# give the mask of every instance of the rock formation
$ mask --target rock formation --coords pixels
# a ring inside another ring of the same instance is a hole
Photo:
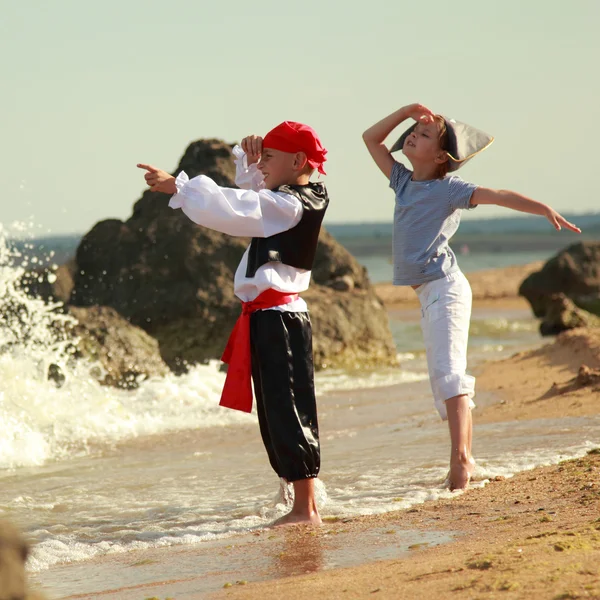
[[[519,293],[528,300],[536,317],[542,319],[540,330],[544,334],[554,334],[567,329],[597,322],[593,315],[600,316],[600,242],[583,242],[569,246],[544,264],[541,270],[529,275],[520,286]]]
[[[168,196],[147,190],[135,204],[132,216],[125,222],[114,219],[99,222],[82,238],[74,262],[52,286],[62,294],[70,288],[68,303],[74,307],[109,306],[130,323],[141,328],[158,341],[162,359],[176,372],[184,371],[187,365],[220,357],[230,331],[240,311],[240,304],[233,294],[233,278],[235,270],[249,240],[231,237],[196,225],[180,211],[168,208]],[[316,366],[372,366],[395,363],[395,348],[389,328],[387,313],[370,283],[365,270],[333,237],[323,230],[320,237],[310,290],[304,296],[308,300],[313,322]],[[184,170],[191,178],[203,172],[223,186],[234,186],[235,167],[230,145],[213,139],[193,142],[187,149],[176,171]]]

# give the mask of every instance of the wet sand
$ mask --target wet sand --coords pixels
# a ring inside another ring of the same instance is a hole
[[[453,542],[432,547],[425,545],[413,547],[406,556],[386,561],[369,560],[370,547],[362,547],[366,563],[355,568],[325,571],[250,585],[235,585],[209,597],[214,598],[259,598],[263,599],[338,598],[532,598],[539,599],[600,598],[600,512],[600,455],[596,453],[574,461],[521,473],[508,480],[489,483],[486,487],[472,490],[454,499],[427,503],[410,511],[360,519],[353,523],[335,525],[331,530],[334,537],[337,531],[361,531],[364,527],[381,530],[392,535],[405,528],[422,528],[428,531],[453,531],[456,537]],[[310,545],[303,546],[303,540],[312,533],[298,531],[296,553],[305,556],[313,552]],[[328,543],[326,532],[318,532],[324,543]]]
[[[117,581],[120,588],[101,586],[102,593],[67,596],[71,598],[133,599],[156,598],[272,599],[321,598],[533,598],[537,599],[600,598],[600,448],[579,459],[522,472],[509,479],[494,481],[447,499],[428,502],[406,510],[376,516],[327,520],[321,528],[296,527],[262,531],[190,547],[147,550],[53,569],[56,577],[63,575],[80,580]],[[542,347],[483,365],[478,374],[478,390],[492,400],[474,410],[475,436],[477,423],[532,419],[547,416],[598,416],[600,405],[600,331],[573,330]],[[503,308],[524,305],[515,293],[526,269],[521,267],[470,276],[476,305]],[[414,300],[388,296],[386,302],[391,310],[414,310]],[[577,378],[582,363],[590,368]]]

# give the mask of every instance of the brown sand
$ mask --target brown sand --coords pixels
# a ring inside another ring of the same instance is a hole
[[[511,479],[495,481],[482,488],[472,489],[451,499],[434,501],[406,511],[336,523],[328,523],[318,530],[298,527],[287,533],[289,550],[281,556],[281,561],[308,564],[316,539],[327,545],[336,535],[355,534],[383,527],[385,532],[416,529],[458,532],[459,537],[449,544],[415,548],[404,558],[366,563],[356,567],[318,572],[245,585],[234,584],[211,597],[236,599],[373,598],[441,599],[446,598],[521,598],[563,600],[574,598],[600,598],[600,452],[599,448],[580,459],[520,473]],[[496,394],[502,402],[476,411],[475,422],[506,421],[565,415],[598,415],[600,411],[600,330],[574,330],[560,336],[539,349],[520,353],[510,358],[484,365],[478,376],[478,389]],[[520,282],[528,272],[540,268],[538,264],[470,275],[475,305],[517,306],[524,302],[515,295]],[[413,291],[380,284],[378,291],[390,309],[412,308],[415,304]],[[582,363],[592,370],[585,370],[577,377]]]
[[[501,399],[501,403],[490,406],[477,418],[478,422],[521,420],[537,418],[543,415],[549,418],[556,418],[562,415],[577,416],[596,415],[600,413],[600,377],[596,374],[600,368],[600,329],[590,330],[576,329],[560,334],[554,341],[534,351],[522,352],[502,361],[495,361],[484,366],[477,380],[479,388],[495,392]],[[576,377],[583,364],[591,369],[588,377]]]

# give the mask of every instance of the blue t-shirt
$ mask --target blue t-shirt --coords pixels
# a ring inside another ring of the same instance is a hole
[[[390,179],[390,187],[396,192],[393,239],[394,273],[393,281],[394,285],[418,285],[439,279],[458,269],[457,258],[447,243],[458,229],[462,210],[471,208],[470,199],[477,186],[467,182],[454,175],[448,175],[444,178],[425,181],[412,181],[412,172],[399,162],[394,162]]]

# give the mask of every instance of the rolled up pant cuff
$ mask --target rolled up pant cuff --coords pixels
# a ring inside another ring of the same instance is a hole
[[[432,382],[432,386],[434,395],[435,406],[442,420],[447,420],[446,400],[461,395],[466,395],[470,398],[469,407],[474,409],[475,405],[472,399],[475,392],[475,378],[466,374],[451,374],[444,377],[439,378]]]

